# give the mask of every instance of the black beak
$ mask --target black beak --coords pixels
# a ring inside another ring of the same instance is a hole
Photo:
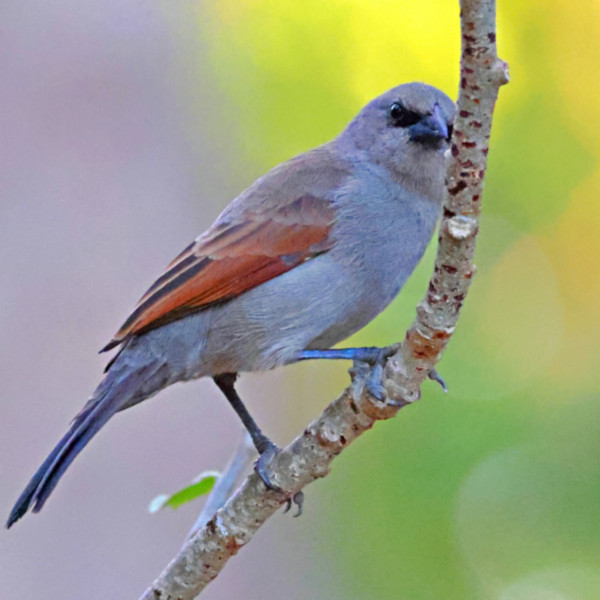
[[[438,104],[436,102],[430,115],[423,116],[419,122],[410,127],[410,140],[420,142],[433,146],[437,146],[440,140],[444,139],[448,140],[448,127]]]

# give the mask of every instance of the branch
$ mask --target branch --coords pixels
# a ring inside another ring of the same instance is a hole
[[[395,416],[399,408],[418,399],[422,382],[433,371],[455,328],[459,313],[475,270],[472,260],[477,233],[492,116],[499,87],[508,82],[507,65],[497,58],[495,39],[495,0],[461,0],[462,53],[458,111],[447,167],[447,193],[444,203],[435,268],[425,297],[417,307],[417,316],[399,349],[387,362],[383,371],[383,383],[387,398],[383,403],[367,393],[365,383],[373,373],[365,364],[354,364],[352,382],[333,403],[272,461],[270,465],[276,484],[294,495],[310,482],[328,474],[332,459],[377,421]],[[192,535],[159,577],[145,593],[140,600],[190,600],[196,597],[258,529],[289,497],[267,489],[257,475],[252,473],[238,490],[206,524]]]
[[[401,403],[409,403],[419,398],[421,384],[439,360],[455,328],[460,311],[476,269],[472,262],[479,225],[479,218],[493,113],[499,87],[509,81],[507,64],[498,59],[496,49],[495,0],[461,0],[461,32],[462,38],[461,67],[457,114],[447,166],[446,184],[447,190],[439,233],[439,244],[434,269],[425,298],[418,305],[416,318],[406,334],[405,340],[396,354],[387,362],[384,372],[384,387],[389,397]]]

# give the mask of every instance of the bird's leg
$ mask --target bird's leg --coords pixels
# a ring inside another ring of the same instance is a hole
[[[363,347],[336,349],[312,349],[300,351],[297,356],[297,360],[320,359],[327,359],[350,360],[367,363],[375,367],[381,366],[383,368],[385,361],[397,351],[401,344],[394,344],[386,347]]]
[[[298,356],[298,360],[320,359],[357,360],[363,362],[375,363],[379,360],[384,349],[377,347],[360,347],[356,348],[311,350],[304,350],[299,352]]]
[[[254,467],[255,471],[269,489],[279,492],[287,493],[272,481],[269,467],[270,463],[280,450],[260,429],[240,398],[234,386],[237,377],[237,373],[226,373],[212,377],[240,418],[250,435],[259,455]],[[285,512],[290,508],[292,501],[298,506],[297,516],[302,513],[303,493],[298,491],[288,502],[288,507]]]
[[[214,381],[225,396],[239,417],[249,433],[254,444],[259,454],[262,455],[275,445],[262,432],[246,408],[234,387],[237,377],[237,373],[225,373],[213,377]]]
[[[299,353],[298,360],[319,359],[343,359],[366,363],[372,366],[370,374],[366,382],[367,389],[371,395],[383,401],[385,397],[385,391],[382,384],[383,369],[386,359],[393,354],[394,354],[398,347],[396,344],[391,346],[382,348],[378,347],[364,347],[337,349],[309,350],[304,350]]]

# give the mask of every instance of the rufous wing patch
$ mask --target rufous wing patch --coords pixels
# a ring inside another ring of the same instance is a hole
[[[334,217],[334,211],[331,203],[311,195],[305,195],[268,212],[247,212],[229,222],[218,222],[195,242],[191,244],[169,264],[164,274],[156,280],[140,300],[134,310],[103,351],[113,348],[132,335],[141,333],[215,304],[224,302],[288,271],[308,260],[330,249],[332,244],[330,233]]]

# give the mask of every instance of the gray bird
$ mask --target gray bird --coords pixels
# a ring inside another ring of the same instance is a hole
[[[64,472],[84,446],[115,413],[147,399],[168,385],[205,376],[212,377],[243,421],[260,455],[255,467],[267,486],[278,489],[270,480],[268,466],[277,449],[256,424],[235,391],[234,382],[239,372],[267,370],[301,360],[318,358],[373,359],[376,354],[372,348],[330,349],[368,323],[392,301],[416,266],[432,236],[440,213],[444,182],[444,152],[448,147],[456,105],[439,89],[420,83],[409,83],[395,88],[369,102],[335,140],[278,165],[240,194],[207,230],[177,256],[141,299],[133,312],[103,351],[119,346],[119,351],[106,368],[105,377],[20,496],[7,521],[8,528],[30,509],[39,512]]]

